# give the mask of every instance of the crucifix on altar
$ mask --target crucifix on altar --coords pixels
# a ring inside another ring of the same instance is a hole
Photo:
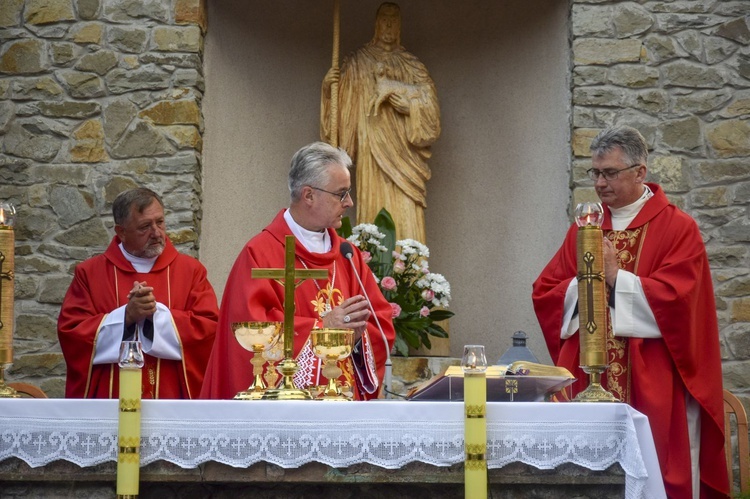
[[[263,268],[252,269],[251,278],[260,278],[273,279],[284,286],[285,291],[284,302],[284,322],[283,326],[284,350],[284,358],[279,366],[283,377],[279,387],[267,390],[261,399],[280,400],[308,400],[313,398],[308,390],[298,388],[294,383],[293,377],[299,368],[294,356],[293,348],[294,330],[294,314],[295,310],[294,293],[297,286],[307,279],[327,279],[328,271],[324,269],[295,269],[295,236],[287,235],[285,241],[285,265],[283,269]]]

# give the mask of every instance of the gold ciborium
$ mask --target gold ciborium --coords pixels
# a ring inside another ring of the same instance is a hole
[[[268,387],[263,380],[263,365],[266,361],[263,356],[263,352],[274,347],[280,338],[283,325],[283,322],[240,322],[230,324],[239,344],[248,351],[252,351],[254,355],[250,362],[253,367],[253,382],[246,391],[240,391],[233,399],[248,400],[260,400]]]
[[[311,341],[314,355],[325,363],[321,374],[328,379],[328,384],[317,398],[325,400],[352,400],[341,391],[336,379],[342,374],[342,370],[338,366],[338,361],[343,360],[352,354],[354,330],[350,329],[326,329],[316,329],[311,332]]]

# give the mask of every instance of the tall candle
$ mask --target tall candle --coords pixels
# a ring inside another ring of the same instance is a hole
[[[578,226],[577,241],[577,266],[580,352],[580,368],[589,375],[589,386],[575,397],[575,401],[596,402],[611,402],[617,399],[601,386],[601,376],[607,367],[607,319],[606,315],[607,305],[603,250],[603,232],[600,228],[603,220],[603,209],[599,203],[586,202],[577,205],[575,219]]]
[[[486,450],[487,437],[486,428],[486,372],[487,364],[483,345],[466,345],[462,359],[465,418],[465,433],[464,437],[465,449],[465,499],[487,499],[487,473]]]
[[[14,299],[14,222],[15,210],[12,205],[4,202],[0,204],[0,369],[13,362]]]
[[[137,499],[139,492],[140,447],[141,427],[141,401],[143,356],[139,341],[126,341],[121,344],[119,380],[119,414],[118,437],[118,458],[116,491],[118,499]]]

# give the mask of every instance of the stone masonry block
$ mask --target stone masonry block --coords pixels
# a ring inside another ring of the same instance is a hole
[[[0,58],[0,73],[19,74],[29,74],[38,73],[46,69],[48,65],[46,53],[47,51],[47,45],[44,41],[36,39],[22,39],[9,44],[7,48]]]
[[[167,52],[200,52],[202,49],[202,44],[203,40],[200,28],[197,26],[175,27],[162,26],[154,28],[153,37],[153,42],[155,50]]]
[[[649,173],[655,181],[657,181],[666,191],[673,192],[683,192],[689,189],[688,181],[683,170],[683,161],[681,157],[677,156],[652,156],[650,160]]]
[[[180,25],[189,24],[194,24],[199,26],[202,32],[205,32],[207,28],[207,19],[206,0],[176,0],[174,8],[175,22]]]
[[[158,125],[196,125],[200,124],[201,114],[200,108],[196,100],[161,101],[139,113],[139,117]]]
[[[641,40],[635,39],[616,40],[592,38],[574,40],[573,45],[573,57],[575,65],[609,65],[621,62],[636,62],[640,61],[642,44]]]
[[[5,0],[0,3],[0,27],[15,27],[20,25],[21,21],[21,14],[24,3],[24,0]]]
[[[76,20],[71,0],[27,0],[24,12],[25,22],[34,25],[50,24]]]
[[[70,152],[72,162],[87,163],[95,163],[104,162],[109,160],[104,144],[104,132],[102,122],[98,119],[92,119],[86,121],[75,130],[72,135],[73,143]]]
[[[601,130],[596,128],[578,128],[573,130],[572,145],[573,153],[575,157],[590,157],[591,155],[589,148],[593,140]]]
[[[711,147],[717,156],[722,158],[733,157],[741,157],[750,155],[750,120],[746,119],[741,120],[729,120],[721,122],[709,128],[707,133],[707,137]]]

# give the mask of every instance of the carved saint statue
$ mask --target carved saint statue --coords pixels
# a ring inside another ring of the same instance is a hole
[[[411,238],[424,243],[426,239],[424,211],[426,207],[426,183],[431,174],[427,161],[431,155],[430,147],[440,134],[440,114],[435,86],[425,66],[412,54],[406,51],[400,44],[401,19],[399,6],[393,3],[383,3],[377,11],[374,37],[370,42],[344,59],[340,70],[331,67],[323,80],[321,100],[321,138],[331,143],[331,87],[334,82],[339,82],[338,101],[338,144],[349,153],[356,165],[357,223],[372,223],[381,208],[387,208],[396,223],[397,239]]]

